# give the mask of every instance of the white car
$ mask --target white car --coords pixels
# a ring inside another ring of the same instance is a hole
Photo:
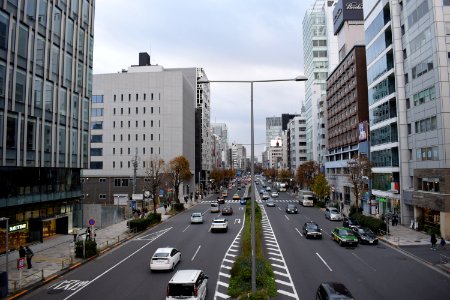
[[[266,200],[270,198],[269,194],[265,192],[264,194],[263,192],[262,199],[265,200]]]
[[[227,219],[223,218],[215,218],[212,223],[210,229],[211,232],[220,231],[222,231],[227,232],[228,228],[228,223]]]
[[[279,195],[280,194],[276,191],[274,191],[271,193],[271,197],[274,198],[278,197]]]
[[[325,210],[325,218],[327,218],[332,221],[337,220],[335,221],[340,221],[343,219],[341,214],[336,208],[332,207],[327,207]]]
[[[175,248],[171,247],[167,247],[163,248],[158,248],[155,252],[150,260],[150,271],[159,270],[174,270],[175,266],[181,261],[181,252]]]
[[[200,270],[178,270],[168,283],[166,291],[166,300],[178,299],[189,300],[202,300],[206,299],[208,277]]]
[[[203,216],[201,212],[193,212],[191,215],[191,223],[203,223]]]
[[[218,202],[212,202],[210,206],[210,212],[212,213],[216,213],[220,212],[220,207]]]

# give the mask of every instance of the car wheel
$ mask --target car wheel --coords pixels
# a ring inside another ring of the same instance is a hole
[[[175,267],[175,264],[173,262],[171,269],[173,271]]]

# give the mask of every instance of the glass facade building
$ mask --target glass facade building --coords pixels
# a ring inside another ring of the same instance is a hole
[[[9,232],[11,247],[42,239],[57,233],[68,233],[71,229],[74,203],[81,196],[80,169],[88,167],[89,155],[89,110],[92,88],[94,0],[59,1],[45,0],[19,0],[17,1],[0,1],[0,160],[0,215],[8,218],[11,225],[19,224],[20,231]],[[4,246],[0,245],[1,252]]]

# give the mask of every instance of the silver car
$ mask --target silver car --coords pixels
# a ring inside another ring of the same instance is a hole
[[[325,218],[326,218],[332,221],[340,221],[343,219],[341,213],[336,209],[338,208],[331,207],[327,207],[325,210]]]
[[[201,212],[193,212],[191,215],[191,223],[203,223],[203,216]]]

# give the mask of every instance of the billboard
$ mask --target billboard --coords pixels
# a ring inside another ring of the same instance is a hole
[[[364,21],[363,8],[363,0],[339,0],[334,9],[333,12],[334,34],[336,35],[343,25],[345,21],[353,20],[358,21]]]
[[[368,138],[368,133],[369,135],[368,128],[368,122],[366,121],[362,121],[364,122],[360,122],[358,126],[358,136],[359,142],[366,141]]]

